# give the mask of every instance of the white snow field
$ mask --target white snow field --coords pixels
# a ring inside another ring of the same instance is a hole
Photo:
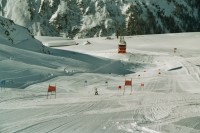
[[[114,37],[110,39],[100,38],[76,39],[74,45],[68,40],[51,37],[35,37],[42,42],[55,47],[53,49],[49,48],[51,54],[44,54],[36,52],[32,52],[9,46],[0,44],[0,69],[1,81],[6,81],[5,85],[0,92],[0,133],[199,133],[200,131],[200,37],[200,33],[184,33],[180,34],[153,35],[125,37],[127,44],[127,54],[117,54],[119,40]],[[119,85],[124,86],[124,79],[133,80],[133,91],[131,95],[130,87],[127,87],[123,96],[123,89],[118,89]],[[57,86],[57,94],[55,99],[53,94],[48,100],[46,97],[49,84]],[[94,95],[94,88],[98,89],[99,95]],[[177,48],[177,53],[173,52],[174,48]],[[90,45],[85,45],[87,41],[91,43]],[[145,87],[140,87],[142,82]]]

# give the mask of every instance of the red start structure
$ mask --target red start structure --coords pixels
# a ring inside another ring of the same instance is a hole
[[[124,39],[124,37],[120,36],[120,41],[118,45],[118,53],[122,54],[126,53],[126,43]]]
[[[51,95],[55,95],[55,99],[56,97],[56,85],[54,86],[49,85],[47,93],[47,100],[49,95],[51,96]],[[53,94],[53,92],[54,92],[54,93]],[[49,93],[50,93],[51,94],[49,94]]]
[[[131,90],[130,94],[132,94],[132,79],[130,80],[126,80],[125,78],[125,83],[123,95],[124,95],[126,87],[127,86],[131,86]]]

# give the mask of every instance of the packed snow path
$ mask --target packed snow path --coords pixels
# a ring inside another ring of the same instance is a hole
[[[193,34],[180,34],[170,38],[176,39],[183,35],[182,47],[173,43],[168,46],[170,48],[163,48],[158,44],[171,35],[155,36],[151,36],[143,37],[140,41],[137,37],[126,42],[139,42],[130,48],[127,55],[119,55],[114,53],[114,46],[106,46],[100,49],[95,49],[94,40],[90,40],[94,46],[79,46],[61,47],[61,49],[65,49],[77,51],[93,55],[98,56],[135,63],[142,63],[146,64],[132,74],[124,75],[93,73],[78,73],[72,76],[60,76],[45,82],[35,84],[30,86],[23,90],[4,89],[0,93],[0,132],[3,133],[89,133],[155,133],[159,132],[166,133],[186,133],[191,132],[196,133],[200,133],[200,77],[200,59],[199,50],[195,47],[199,39],[194,37],[199,33]],[[124,84],[124,79],[133,79],[133,92],[130,96],[130,89],[128,86],[123,97],[123,90],[118,90],[118,86]],[[47,90],[48,84],[57,85],[57,98],[46,99]],[[109,44],[110,40],[95,39],[97,44],[101,42]],[[184,41],[191,38],[194,39],[192,44],[187,46]],[[98,97],[94,95],[94,88],[98,88],[99,93]],[[179,52],[174,54],[172,51],[174,47],[178,47]],[[141,44],[146,45],[143,41],[147,41],[150,46],[142,48]],[[144,83],[144,87],[140,87],[140,83]],[[90,52],[87,48],[93,49]],[[154,37],[159,40],[154,41]]]

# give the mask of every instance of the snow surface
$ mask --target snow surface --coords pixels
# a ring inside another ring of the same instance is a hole
[[[110,39],[102,38],[93,38],[73,40],[80,45],[62,46],[69,41],[64,39],[60,42],[59,38],[49,37],[37,37],[40,41],[58,43],[58,47],[51,49],[52,55],[45,54],[28,51],[5,45],[0,44],[0,73],[1,81],[6,79],[5,90],[3,87],[0,92],[0,133],[7,133],[83,133],[180,133],[200,133],[200,73],[200,48],[200,33],[184,33],[182,34],[172,34],[125,37],[127,44],[127,54],[117,54],[117,45],[119,40],[114,37]],[[130,96],[130,87],[126,87],[125,93],[123,97],[123,90],[118,90],[119,85],[123,86],[125,79],[133,78],[133,91]],[[52,94],[51,99],[46,99],[47,89],[49,84],[57,86],[57,93],[56,100]],[[93,90],[98,87],[99,95],[95,96]],[[81,45],[88,41],[92,44],[90,45]],[[140,87],[140,83],[144,83],[144,88]],[[177,53],[173,52],[174,48],[177,48]]]

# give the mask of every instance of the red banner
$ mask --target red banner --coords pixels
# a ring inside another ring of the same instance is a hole
[[[141,87],[144,87],[144,83],[141,83]]]
[[[48,91],[49,92],[54,92],[52,91],[56,92],[56,86],[50,86],[49,84]]]
[[[132,80],[125,80],[125,86],[132,86]]]

